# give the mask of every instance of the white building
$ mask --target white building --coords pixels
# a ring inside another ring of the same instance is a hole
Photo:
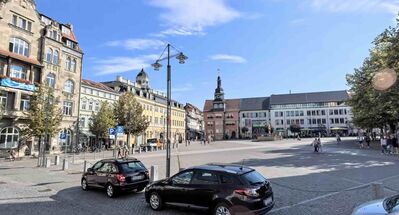
[[[247,98],[241,99],[240,104],[240,133],[242,138],[253,138],[256,136],[260,136],[269,133],[267,127],[270,123],[270,104],[269,106],[270,97],[259,97],[257,98]]]
[[[270,100],[270,117],[271,123],[276,132],[286,135],[290,135],[289,127],[294,124],[300,125],[302,134],[315,135],[330,135],[336,133],[341,133],[343,136],[352,133],[352,117],[351,108],[345,103],[349,98],[347,91],[330,91],[328,92],[323,92],[301,93],[291,94],[271,95]]]

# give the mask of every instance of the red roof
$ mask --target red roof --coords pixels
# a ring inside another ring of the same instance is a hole
[[[225,111],[239,111],[240,109],[240,99],[226,99],[225,102]],[[207,112],[212,111],[213,107],[213,100],[206,100],[205,103],[204,108],[204,112]]]
[[[10,52],[6,50],[0,49],[0,55],[7,56],[5,57],[10,57],[18,60],[32,64],[39,66],[43,66],[42,65],[38,60],[21,55],[11,52]]]
[[[108,91],[115,93],[119,93],[118,92],[107,86],[101,83],[95,82],[90,80],[84,79],[82,79],[82,84],[87,85],[91,87]]]

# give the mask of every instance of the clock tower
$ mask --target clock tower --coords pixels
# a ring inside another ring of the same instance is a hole
[[[213,105],[213,109],[216,110],[224,111],[225,106],[224,97],[224,93],[223,89],[221,85],[221,80],[220,76],[218,76],[217,81],[217,88],[215,89]]]

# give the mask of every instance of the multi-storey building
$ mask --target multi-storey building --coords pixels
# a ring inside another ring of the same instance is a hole
[[[257,136],[265,135],[270,132],[268,128],[270,124],[270,107],[269,103],[270,101],[270,97],[260,97],[256,98],[244,98],[240,100],[240,131],[241,137],[246,138],[254,138]]]
[[[232,139],[239,138],[239,117],[240,99],[224,99],[224,93],[223,89],[221,85],[221,79],[218,75],[217,82],[217,88],[215,89],[214,100],[205,100],[204,111],[205,128],[206,138],[213,140]]]
[[[147,118],[150,123],[148,128],[143,135],[138,136],[134,139],[138,145],[145,143],[147,139],[154,138],[158,138],[162,139],[166,138],[166,125],[167,99],[164,93],[162,92],[151,89],[149,85],[149,77],[143,69],[136,75],[136,82],[131,81],[118,76],[115,81],[104,82],[102,83],[120,93],[128,92],[132,92],[137,100],[143,106],[143,113]],[[184,105],[175,101],[171,101],[171,143],[185,140],[185,114]]]
[[[91,118],[93,113],[97,114],[101,107],[102,102],[106,102],[111,105],[117,101],[118,101],[120,94],[116,91],[109,87],[101,83],[83,79],[81,86],[80,111],[80,132],[81,130],[80,136],[80,140],[82,144],[93,144],[95,140],[95,136],[89,131],[89,126]]]
[[[59,140],[58,136],[52,138],[46,146],[47,150],[59,150],[63,144],[72,145],[74,138],[78,115],[79,94],[83,53],[74,34],[72,25],[60,23],[44,15],[37,12],[34,0],[9,0],[0,2],[0,99],[5,110],[0,123],[0,148],[16,148],[20,140],[20,130],[26,119],[26,115],[22,113],[29,108],[29,100],[36,87],[41,84],[46,84],[54,89],[55,96],[59,99],[64,116],[61,124],[62,132],[66,134],[66,142]],[[33,154],[38,148],[37,140],[27,140],[26,145]]]
[[[184,108],[186,112],[186,139],[197,140],[201,140],[204,134],[204,128],[203,113],[195,106],[189,103],[187,103]]]
[[[270,109],[271,123],[277,132],[284,134],[289,134],[289,126],[295,124],[300,126],[303,134],[312,134],[329,135],[332,133],[337,133],[348,134],[352,133],[352,117],[351,108],[345,103],[349,98],[347,91],[329,91],[327,92],[323,92],[301,93],[291,94],[271,95],[270,100]]]

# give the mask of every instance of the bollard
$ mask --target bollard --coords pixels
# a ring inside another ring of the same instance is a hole
[[[135,150],[136,151],[134,146],[133,148],[132,146],[132,154],[135,154]]]
[[[382,183],[372,183],[371,185],[373,196],[373,200],[375,200],[380,199],[384,197],[384,187]]]
[[[51,166],[51,159],[47,157],[45,159],[45,167],[48,168]]]
[[[150,148],[151,153],[152,152],[154,151],[154,147],[152,145]]]
[[[67,159],[63,159],[63,166],[62,170],[67,170],[68,168],[68,160]]]
[[[73,153],[72,162],[72,164],[75,164],[75,153]]]
[[[94,160],[96,160],[96,151],[94,151],[93,155],[94,153]]]
[[[139,149],[138,153],[140,154],[142,149],[140,145],[139,147]]]
[[[186,148],[188,145],[187,140],[185,143]]]
[[[150,174],[150,180],[151,182],[159,180],[158,179],[158,167],[157,165],[153,165],[152,167],[151,165]]]
[[[179,148],[179,143],[176,143],[176,148]]]
[[[147,152],[147,147],[148,146],[144,147],[144,152]]]
[[[113,152],[113,157],[116,158],[116,149],[114,147]]]
[[[58,156],[55,156],[55,158],[54,165],[58,166],[60,163],[60,156],[56,155]]]
[[[83,167],[83,172],[84,174],[87,170],[87,162],[88,161],[84,160]]]

